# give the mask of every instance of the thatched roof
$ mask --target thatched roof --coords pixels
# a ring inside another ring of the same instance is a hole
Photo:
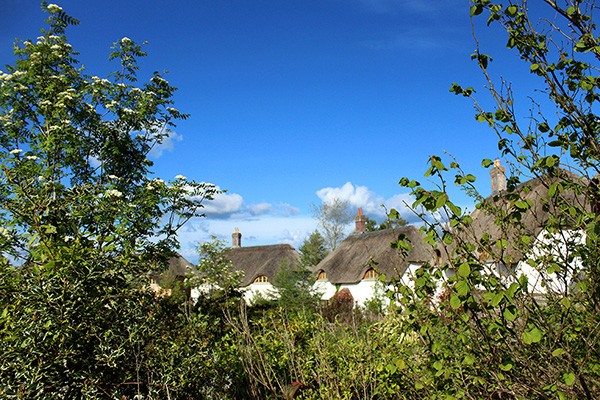
[[[556,201],[550,198],[548,191],[551,184],[557,182],[558,178],[539,177],[523,183],[510,192],[504,192],[486,198],[471,215],[473,221],[466,231],[459,234],[461,240],[477,243],[485,237],[493,244],[499,239],[506,239],[506,247],[502,248],[494,245],[486,247],[486,254],[482,256],[482,261],[488,260],[501,261],[508,265],[516,263],[531,249],[536,240],[532,240],[526,244],[522,241],[522,237],[526,235],[535,239],[547,225],[549,216],[559,214]],[[566,190],[561,195],[561,200],[568,204],[574,205],[589,210],[590,208],[586,201],[585,196],[576,194],[570,190]],[[567,171],[560,171],[565,177],[576,182],[579,181],[584,185],[588,184],[586,180]],[[528,209],[521,212],[520,219],[516,218],[519,209],[515,203],[519,201],[525,201],[532,206]],[[497,223],[498,216],[494,209],[509,215],[508,219]],[[564,220],[564,228],[567,229],[571,227],[568,214],[564,213],[560,215]],[[509,218],[513,212],[513,219]]]
[[[292,266],[297,263],[300,257],[299,253],[289,244],[278,244],[276,245],[238,247],[226,249],[225,256],[232,261],[234,270],[241,271],[244,273],[241,282],[242,286],[249,286],[257,276],[266,276],[271,283],[281,267],[286,264]]]
[[[176,255],[169,258],[168,263],[168,271],[173,273],[177,276],[184,276],[194,271],[195,271],[195,266],[178,253]]]
[[[401,228],[359,233],[353,233],[347,238],[315,268],[316,272],[323,271],[327,274],[327,278],[332,284],[356,283],[362,280],[366,271],[371,268],[388,277],[397,277],[402,275],[410,263],[422,263],[432,261],[434,253],[430,246],[424,244],[419,229],[413,226],[406,226]],[[398,249],[391,247],[391,243],[397,240],[400,234],[406,235],[411,243],[411,249],[405,258]]]
[[[192,273],[196,274],[198,273],[195,266],[178,253],[176,253],[168,259],[166,269],[161,272],[154,271],[149,274],[152,279],[156,280],[157,283],[162,286],[167,285],[167,286],[171,285],[173,281],[183,282],[186,276]]]

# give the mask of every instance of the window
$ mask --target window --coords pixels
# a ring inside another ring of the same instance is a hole
[[[435,249],[435,257],[434,264],[439,266],[440,265],[441,265],[443,261],[442,258],[442,254],[440,250],[439,249]]]
[[[268,283],[268,278],[266,276],[260,275],[261,276],[257,276],[253,282],[254,283]]]
[[[318,274],[317,279],[319,281],[323,280],[327,280],[327,274],[326,272],[321,270]]]
[[[490,254],[485,250],[483,250],[479,253],[478,260],[482,262],[486,262],[490,260],[491,258]]]
[[[373,280],[377,279],[379,275],[375,270],[371,268],[366,271],[363,279],[368,280]]]
[[[504,263],[500,262],[499,262],[497,263],[496,264],[496,269],[499,276],[510,276],[512,275],[512,271],[510,267],[506,266]]]

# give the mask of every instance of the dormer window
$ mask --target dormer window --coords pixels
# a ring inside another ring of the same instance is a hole
[[[440,250],[439,249],[435,249],[435,258],[434,262],[437,266],[441,265],[443,261],[442,258],[442,254]]]
[[[488,262],[491,258],[490,254],[485,250],[483,250],[479,253],[478,257],[479,261],[484,262]]]
[[[268,278],[266,276],[262,275],[259,276],[258,276],[254,279],[253,283],[268,283]]]
[[[322,281],[327,280],[327,274],[326,272],[321,270],[318,274],[317,279],[317,281]]]
[[[372,267],[365,272],[363,280],[377,280],[379,275]]]

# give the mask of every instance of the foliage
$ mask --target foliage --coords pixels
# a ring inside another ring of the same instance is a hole
[[[193,275],[188,280],[188,285],[192,288],[198,288],[200,291],[200,297],[210,302],[216,302],[220,304],[228,299],[239,299],[241,296],[239,289],[241,285],[242,272],[234,270],[232,262],[226,256],[224,251],[225,247],[225,243],[214,238],[213,240],[203,243],[198,246],[199,258],[199,263],[197,267],[197,276]]]
[[[366,230],[370,232],[381,230],[390,229],[396,229],[407,225],[408,223],[405,219],[401,217],[399,212],[395,209],[391,209],[388,213],[388,217],[381,223],[379,224],[374,220],[368,217],[366,219]]]
[[[323,202],[320,206],[315,206],[313,212],[315,217],[319,222],[320,229],[328,250],[333,251],[341,240],[345,237],[345,231],[346,227],[353,219],[353,215],[350,209],[348,201],[346,201],[336,198],[328,202]]]
[[[170,390],[182,390],[180,398],[194,377],[187,376],[188,383],[178,380],[165,369],[152,364],[161,338],[177,335],[159,319],[163,305],[148,288],[148,274],[153,266],[164,268],[177,243],[176,230],[191,217],[201,215],[202,200],[211,198],[217,191],[213,185],[193,182],[180,175],[172,183],[149,178],[151,163],[147,157],[150,150],[164,140],[175,120],[188,117],[172,107],[174,88],[157,72],[142,87],[136,87],[137,59],[145,54],[131,39],[123,38],[114,45],[110,58],[118,63],[118,70],[107,79],[85,75],[65,34],[68,25],[78,22],[55,5],[43,3],[43,8],[48,14],[48,27],[36,41],[22,41],[15,46],[16,64],[0,74],[0,247],[2,253],[0,305],[0,342],[4,351],[0,363],[0,397],[7,398],[114,398],[154,395],[167,397]],[[210,333],[201,317],[193,321],[182,321],[179,308],[173,305],[169,312],[184,332],[193,323],[201,346]],[[169,363],[182,356],[183,348],[178,347]],[[215,359],[197,357],[206,364]]]
[[[397,378],[404,380],[401,368],[412,358],[410,343],[394,327],[396,320],[385,325],[329,323],[317,313],[302,312],[291,315],[280,309],[272,309],[268,312],[251,318],[242,310],[242,316],[236,326],[240,355],[250,386],[252,398],[268,399],[283,398],[289,393],[294,382],[300,383],[301,387],[295,397],[303,399],[321,399],[325,398],[348,399],[396,398],[401,393]]]
[[[495,107],[489,111],[475,98],[475,89],[453,84],[450,91],[474,100],[477,120],[488,124],[497,133],[499,150],[512,167],[506,191],[486,198],[476,192],[473,175],[464,172],[453,159],[448,165],[441,157],[432,156],[426,176],[438,178],[438,188],[429,189],[405,177],[400,184],[411,189],[416,199],[415,204],[440,217],[439,221],[425,221],[426,241],[447,251],[442,265],[425,265],[418,271],[412,287],[400,285],[394,296],[403,302],[404,331],[422,343],[420,350],[426,362],[409,363],[407,374],[414,376],[414,387],[422,398],[549,398],[592,399],[600,396],[599,305],[598,187],[594,175],[599,172],[597,95],[600,54],[597,28],[592,19],[594,1],[557,2],[545,0],[548,15],[538,21],[534,20],[526,2],[496,2],[477,0],[472,2],[471,15],[475,17],[487,13],[487,24],[499,24],[508,33],[507,46],[515,51],[543,88],[532,96],[531,114],[525,118],[519,112],[523,107],[505,80],[496,83],[489,69],[491,58],[478,47],[472,57],[483,71]],[[470,216],[450,200],[446,191],[449,173],[455,173],[453,182],[477,199],[477,211]],[[473,218],[489,215],[489,226],[479,226]],[[446,286],[442,296],[437,295],[440,285]],[[536,178],[521,183],[521,176]],[[483,166],[492,166],[492,161],[485,159]]]
[[[306,238],[303,243],[299,248],[301,255],[300,263],[304,266],[308,268],[318,265],[327,255],[328,253],[325,242],[325,238],[316,230]]]
[[[279,269],[273,280],[274,292],[272,296],[274,302],[277,306],[289,311],[303,310],[306,309],[315,310],[318,306],[320,295],[313,287],[314,281],[314,277],[310,270],[300,263],[292,264],[288,263],[284,263]]]

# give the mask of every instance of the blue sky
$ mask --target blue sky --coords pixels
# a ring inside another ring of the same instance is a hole
[[[489,194],[489,172],[480,166],[481,159],[498,157],[495,134],[473,119],[473,107],[469,100],[454,96],[448,89],[453,82],[478,89],[480,99],[486,99],[482,77],[470,56],[475,48],[467,1],[379,0],[327,0],[277,1],[273,0],[171,1],[68,1],[56,2],[82,23],[69,29],[67,34],[88,73],[104,77],[113,69],[107,58],[111,44],[125,36],[138,42],[149,41],[145,48],[149,55],[141,61],[140,82],[146,81],[154,70],[168,70],[167,80],[179,89],[174,100],[178,108],[192,117],[179,123],[172,137],[154,157],[156,176],[169,179],[180,173],[195,180],[213,182],[228,192],[207,207],[208,218],[192,221],[180,232],[184,255],[194,261],[194,245],[215,235],[229,241],[235,226],[244,234],[243,245],[290,243],[297,247],[316,226],[310,206],[335,197],[349,200],[353,207],[364,207],[366,214],[379,220],[384,216],[381,204],[402,209],[406,219],[411,214],[402,204],[410,198],[398,182],[403,175],[422,181],[429,155],[451,153],[467,171],[478,176],[477,185],[484,195]],[[45,17],[36,0],[0,0],[0,64],[12,63],[12,44],[15,38],[37,38]],[[481,45],[495,57],[492,72],[512,80],[517,87],[530,88],[528,67],[514,62],[515,56],[504,49],[506,40],[499,30],[480,28]],[[457,193],[459,203],[467,205],[469,201]]]

